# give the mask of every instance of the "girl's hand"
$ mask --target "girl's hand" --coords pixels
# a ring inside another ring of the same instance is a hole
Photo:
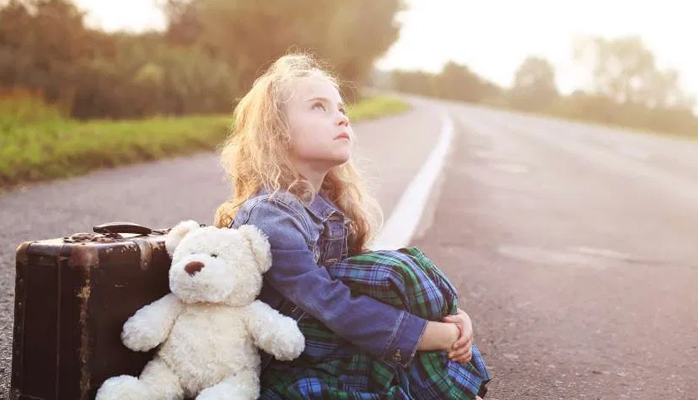
[[[473,339],[473,332],[472,323],[468,315],[462,310],[459,308],[457,314],[445,317],[442,321],[456,324],[459,328],[460,332],[460,337],[451,347],[448,354],[449,359],[461,363],[465,363],[469,362],[472,356],[471,350]]]

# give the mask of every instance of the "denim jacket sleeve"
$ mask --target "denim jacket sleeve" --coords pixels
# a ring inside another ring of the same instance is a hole
[[[264,278],[272,287],[307,313],[324,323],[332,331],[373,356],[405,367],[411,362],[427,324],[426,320],[367,296],[353,296],[347,286],[339,280],[333,280],[326,269],[316,264],[309,246],[309,218],[300,202],[278,201],[256,201],[238,223],[255,225],[264,232],[270,243],[272,254],[272,266]]]

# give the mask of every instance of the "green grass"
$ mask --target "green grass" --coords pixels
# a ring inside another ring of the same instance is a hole
[[[348,113],[352,122],[377,118],[384,116],[402,113],[410,108],[409,104],[397,99],[385,96],[377,96],[368,98],[349,108]]]
[[[0,189],[7,189],[20,184],[81,175],[93,170],[203,151],[213,150],[227,136],[231,119],[229,115],[216,116],[196,116],[176,118],[160,117],[134,121],[108,121],[104,120],[85,122],[56,118],[50,118],[44,121],[16,122],[9,123],[10,118],[0,116]],[[352,122],[361,121],[399,113],[409,109],[409,105],[397,99],[385,97],[370,97],[350,107],[348,111]]]

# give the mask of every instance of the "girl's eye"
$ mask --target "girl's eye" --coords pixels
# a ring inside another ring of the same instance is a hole
[[[215,254],[211,254],[211,257],[216,258],[218,257],[218,255],[214,253]]]
[[[342,114],[346,115],[346,110],[344,108],[340,108],[339,110]]]
[[[318,107],[319,106],[323,111],[325,110],[325,106],[320,102],[316,103],[311,107],[314,109]]]

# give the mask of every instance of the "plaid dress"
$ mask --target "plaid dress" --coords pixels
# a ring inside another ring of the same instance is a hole
[[[374,358],[335,334],[317,319],[306,315],[298,323],[306,339],[306,349],[298,359],[288,362],[273,361],[264,371],[261,378],[261,399],[277,400],[282,399],[414,399],[418,400],[471,399],[486,392],[485,384],[492,378],[476,345],[472,345],[472,359],[466,365],[450,361],[445,351],[418,352],[408,368]],[[428,320],[437,321],[457,311],[457,291],[443,273],[415,246],[392,251],[375,251],[346,258],[327,267],[330,275],[349,286],[353,294],[364,294]]]

